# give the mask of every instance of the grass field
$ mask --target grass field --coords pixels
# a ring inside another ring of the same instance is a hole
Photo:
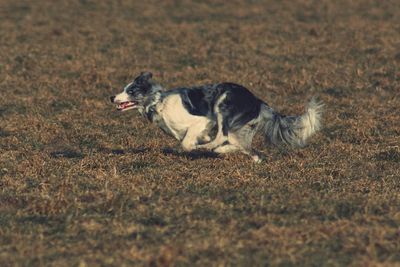
[[[1,0],[0,8],[0,266],[7,266],[144,266],[237,266],[400,266],[400,5],[398,1],[360,0],[210,1],[47,0],[27,1]],[[235,154],[219,157],[209,154],[179,152],[177,142],[133,112],[119,113],[108,103],[110,95],[120,91],[135,75],[144,70],[152,71],[156,79],[168,88],[225,81],[243,84],[277,110],[285,114],[300,114],[307,99],[316,94],[326,105],[322,131],[313,137],[306,148],[295,150],[264,145],[260,136],[255,143],[267,160],[261,164],[255,164],[245,155]]]

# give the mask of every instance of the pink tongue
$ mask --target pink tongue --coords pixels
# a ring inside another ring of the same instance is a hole
[[[124,109],[128,107],[133,105],[133,102],[127,102],[119,104],[119,106],[117,106],[121,109]]]

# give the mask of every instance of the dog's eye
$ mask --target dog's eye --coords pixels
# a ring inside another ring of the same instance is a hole
[[[127,93],[131,95],[134,93],[133,90],[128,90]]]

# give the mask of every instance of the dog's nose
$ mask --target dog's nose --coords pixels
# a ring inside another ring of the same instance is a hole
[[[112,103],[114,103],[115,97],[116,96],[111,96],[110,99]]]

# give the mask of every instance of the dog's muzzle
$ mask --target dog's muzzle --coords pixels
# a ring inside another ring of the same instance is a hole
[[[117,104],[117,110],[121,111],[125,111],[131,109],[136,108],[136,107],[138,103],[135,101],[131,101],[117,102],[117,103],[115,102],[116,96],[110,96],[110,99],[111,103]]]

